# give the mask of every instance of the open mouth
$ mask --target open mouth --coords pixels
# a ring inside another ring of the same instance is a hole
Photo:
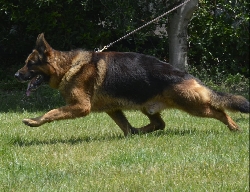
[[[30,96],[30,94],[31,92],[36,90],[44,81],[44,77],[42,75],[38,75],[34,77],[29,81],[28,86],[26,91],[26,95],[29,96]]]

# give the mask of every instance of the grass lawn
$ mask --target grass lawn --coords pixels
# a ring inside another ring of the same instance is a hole
[[[164,111],[162,115],[166,123],[165,131],[160,131],[150,134],[133,136],[126,138],[122,135],[122,132],[106,114],[102,113],[91,114],[85,118],[61,121],[46,124],[38,128],[30,128],[21,123],[23,118],[38,116],[50,109],[63,105],[58,93],[44,87],[29,98],[24,97],[23,92],[19,91],[6,92],[0,90],[0,191],[47,191],[63,191],[67,192],[80,191],[110,191],[138,192],[143,191],[147,192],[176,191],[249,191],[249,115],[237,113],[230,113],[231,117],[241,126],[242,132],[236,133],[230,132],[224,124],[215,120],[192,117],[177,110]],[[132,125],[139,127],[149,122],[140,112],[125,112]]]

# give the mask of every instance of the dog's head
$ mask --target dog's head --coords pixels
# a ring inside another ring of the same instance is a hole
[[[48,59],[51,51],[52,49],[45,39],[43,33],[39,35],[38,36],[35,48],[25,61],[25,65],[15,73],[15,77],[18,81],[22,82],[26,82],[29,81],[26,94],[29,96],[31,92],[37,89],[43,83],[49,82],[50,76],[50,68]]]

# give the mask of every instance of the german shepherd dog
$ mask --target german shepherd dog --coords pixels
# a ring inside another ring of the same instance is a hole
[[[23,123],[32,127],[38,127],[45,123],[63,119],[70,119],[87,116],[90,112],[106,112],[122,130],[125,136],[129,134],[147,133],[164,129],[165,124],[160,114],[161,111],[168,108],[176,108],[187,112],[192,115],[202,117],[214,118],[224,123],[230,130],[235,131],[239,130],[238,126],[225,112],[225,110],[238,111],[244,113],[249,113],[249,101],[241,96],[217,92],[210,89],[203,85],[202,82],[185,72],[178,70],[169,64],[159,60],[157,58],[137,53],[126,52],[99,52],[80,50],[75,50],[67,52],[58,51],[53,49],[44,38],[44,34],[40,34],[37,39],[35,48],[28,57],[23,67],[15,73],[15,77],[21,82],[28,82],[27,95],[38,88],[42,83],[46,83],[52,88],[58,89],[65,100],[67,105],[57,109],[54,109],[39,117],[34,118],[24,119]],[[149,124],[140,128],[133,128],[126,118],[122,110],[139,110],[150,119]]]

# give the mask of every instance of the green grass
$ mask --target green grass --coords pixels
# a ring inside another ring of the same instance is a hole
[[[164,111],[162,115],[166,123],[165,131],[160,131],[150,134],[133,136],[125,138],[120,130],[110,118],[104,113],[91,114],[85,118],[53,122],[37,128],[30,128],[21,123],[23,118],[38,116],[51,109],[62,105],[62,101],[57,92],[45,87],[43,87],[29,98],[24,96],[24,91],[0,91],[0,191],[26,191],[66,191],[108,191],[136,192],[175,191],[249,191],[249,116],[238,113],[230,113],[233,119],[239,124],[243,131],[239,133],[233,133],[228,130],[225,125],[215,120],[192,117],[177,110]],[[139,127],[149,122],[140,112],[125,112],[130,122],[135,126]]]

